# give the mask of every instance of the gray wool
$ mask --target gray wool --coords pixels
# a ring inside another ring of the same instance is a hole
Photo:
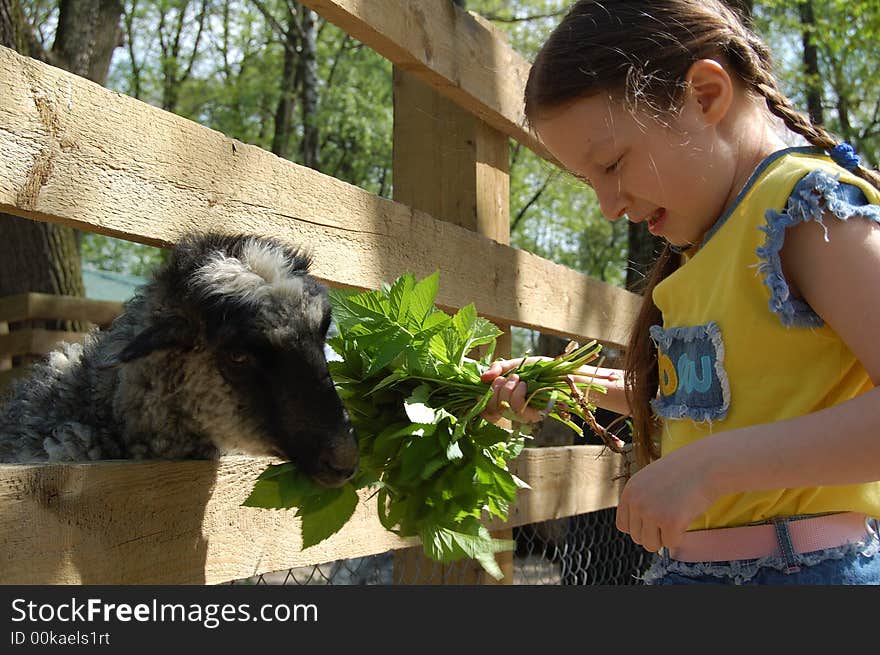
[[[281,454],[321,429],[348,435],[350,427],[330,381],[322,351],[329,318],[329,305],[324,288],[307,274],[308,257],[271,239],[209,235],[186,238],[155,277],[124,305],[123,312],[106,331],[93,330],[82,344],[65,344],[33,367],[30,375],[14,382],[0,401],[0,461],[18,463],[161,458],[167,459],[212,458],[224,453]],[[218,365],[225,353],[244,347],[245,334],[250,344],[258,336],[264,350],[271,347],[259,379],[267,391],[254,392],[251,379],[238,382]],[[273,361],[305,362],[296,374],[310,390],[299,395],[287,372],[291,367],[271,365]],[[297,422],[302,406],[313,406],[329,419],[323,429],[312,416]],[[262,403],[262,395],[273,395],[274,400]]]
[[[135,298],[107,332],[92,331],[82,344],[65,343],[45,360],[34,365],[30,376],[14,383],[9,399],[0,404],[0,461],[19,462],[158,458],[208,458],[216,455],[218,449],[180,406],[192,393],[184,386],[187,368],[192,368],[190,358],[180,358],[173,353],[160,351],[123,366],[101,366],[114,358],[136,330],[145,307],[144,298]]]

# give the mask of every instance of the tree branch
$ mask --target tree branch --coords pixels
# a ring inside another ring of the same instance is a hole
[[[530,207],[536,202],[537,202],[549,185],[552,180],[559,174],[554,170],[549,173],[547,178],[541,186],[532,196],[527,202],[519,211],[513,221],[511,222],[510,231],[514,232]]]

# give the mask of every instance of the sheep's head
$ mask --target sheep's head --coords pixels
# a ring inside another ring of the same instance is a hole
[[[176,379],[173,384],[176,409],[211,439],[220,451],[276,455],[291,461],[323,485],[334,486],[344,483],[357,471],[358,447],[349,419],[330,377],[324,349],[332,312],[325,287],[308,273],[309,256],[277,240],[247,236],[199,235],[182,239],[144,294],[150,326],[139,332],[119,354],[119,361],[132,361],[157,352],[164,352]]]

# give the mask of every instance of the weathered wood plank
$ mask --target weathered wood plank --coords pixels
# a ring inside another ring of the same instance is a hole
[[[87,333],[43,329],[39,328],[29,328],[15,331],[8,334],[0,334],[0,358],[4,358],[21,355],[33,355],[40,356],[48,353],[55,349],[63,342],[81,342],[86,338]]]
[[[0,321],[12,323],[24,320],[63,320],[89,322],[99,325],[108,325],[122,310],[122,303],[86,298],[39,293],[25,293],[10,296],[0,297]]]
[[[354,516],[339,533],[303,552],[297,522],[292,511],[240,507],[261,471],[276,460],[229,457],[216,462],[108,462],[61,465],[0,465],[0,584],[145,584],[218,583],[291,567],[375,554],[417,544],[417,540],[404,540],[385,530],[378,521],[374,497],[364,491]],[[607,508],[617,503],[623,459],[596,446],[526,449],[511,465],[511,470],[533,487],[522,491],[507,525],[489,524],[493,530]]]
[[[301,0],[304,4],[402,69],[408,71],[496,129],[522,143],[549,160],[554,160],[526,126],[523,108],[523,94],[530,64],[508,44],[505,35],[477,15],[463,10],[448,0],[420,0],[414,3],[395,0]]]
[[[407,271],[421,278],[439,269],[441,273],[439,304],[452,309],[473,302],[481,314],[496,322],[533,328],[561,335],[625,345],[638,302],[636,295],[474,233],[288,161],[65,72],[0,47],[0,211],[155,245],[170,246],[188,229],[212,229],[274,235],[307,245],[314,255],[314,273],[334,285],[373,289]]]

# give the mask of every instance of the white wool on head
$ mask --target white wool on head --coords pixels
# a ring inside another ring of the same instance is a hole
[[[235,297],[247,302],[258,302],[267,296],[300,298],[303,291],[303,277],[305,270],[291,270],[289,260],[283,249],[277,246],[250,240],[243,246],[241,258],[230,257],[222,253],[216,253],[194,275],[197,284],[213,296],[220,295]]]

